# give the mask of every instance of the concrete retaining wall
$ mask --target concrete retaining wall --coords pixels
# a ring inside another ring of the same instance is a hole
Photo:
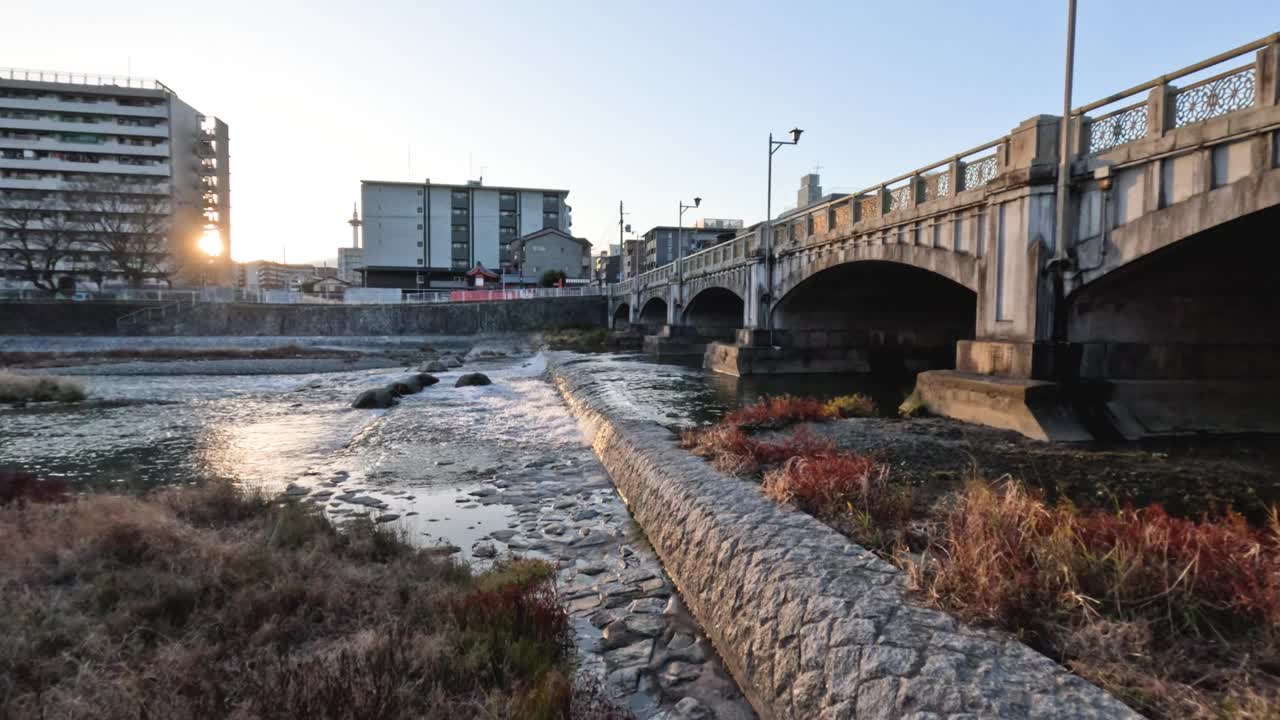
[[[117,333],[116,321],[119,317],[146,307],[145,303],[97,303],[64,301],[66,302],[0,302],[0,335],[73,335],[96,336],[113,335]]]
[[[606,327],[606,299],[602,297],[577,297],[495,302],[377,305],[289,305],[204,303],[182,313],[175,321],[157,322],[142,330],[140,334],[190,336],[342,336],[467,335],[481,333],[522,332],[577,327]],[[0,335],[117,335],[116,319],[141,306],[120,304],[62,303],[50,304],[0,303]]]
[[[902,573],[808,515],[781,507],[764,497],[756,484],[724,476],[677,446],[669,431],[650,423],[620,419],[603,403],[600,384],[570,366],[552,370],[557,387],[588,431],[595,449],[636,519],[644,529],[690,609],[702,625],[757,712],[765,719],[871,718],[1138,718],[1126,706],[1038,653],[1001,634],[962,627],[949,615],[909,603]]]

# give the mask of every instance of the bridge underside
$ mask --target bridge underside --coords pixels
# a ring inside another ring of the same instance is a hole
[[[1108,420],[1124,435],[1139,435],[1183,430],[1280,431],[1280,290],[1275,269],[1280,266],[1280,207],[1274,207],[1211,229],[1133,262],[1079,289],[1068,298],[1065,311],[1070,345],[1064,367],[1058,369],[1059,380],[1098,392]]]
[[[977,294],[941,275],[915,267],[890,262],[868,261],[837,265],[814,274],[785,295],[773,309],[773,330],[755,347],[713,347],[708,350],[707,366],[728,374],[863,372],[909,377],[923,370],[954,367],[956,341],[974,337]]]

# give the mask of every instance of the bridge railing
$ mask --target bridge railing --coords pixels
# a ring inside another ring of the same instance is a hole
[[[1072,157],[1096,155],[1147,137],[1158,137],[1169,131],[1254,107],[1275,103],[1275,75],[1280,44],[1280,32],[1268,36],[1075,109],[1071,114],[1074,129]],[[1186,78],[1192,78],[1187,86],[1179,87],[1172,82]],[[1255,55],[1242,65],[1240,59],[1251,54]],[[1271,84],[1265,88],[1260,84],[1265,78]]]
[[[896,177],[869,188],[814,206],[773,225],[774,247],[802,246],[829,241],[841,235],[870,231],[881,226],[890,226],[909,221],[906,212],[937,201],[953,199],[961,193],[980,190],[996,179],[1003,170],[1006,161],[1009,135],[997,139]]]

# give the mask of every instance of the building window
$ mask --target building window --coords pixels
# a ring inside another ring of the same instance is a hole
[[[424,264],[424,260],[422,258],[418,258],[417,260],[417,264],[419,265],[423,265]]]
[[[469,228],[465,225],[452,225],[451,228],[453,232],[458,233],[466,233]]]
[[[423,247],[424,243],[421,240],[416,242],[418,247]]]
[[[420,206],[416,208],[416,212],[419,214],[421,214],[423,212],[423,208]]]
[[[419,223],[418,225],[417,223],[417,229],[420,230],[424,229],[424,228],[423,224]]]
[[[466,217],[468,214],[468,210],[465,208],[455,208],[451,208],[453,217]]]

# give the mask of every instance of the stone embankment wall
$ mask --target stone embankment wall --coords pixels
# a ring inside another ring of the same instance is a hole
[[[117,333],[116,322],[119,317],[146,307],[146,303],[94,303],[65,301],[61,302],[0,302],[0,335],[73,335],[94,336],[113,335]]]
[[[153,322],[148,327],[132,329],[131,334],[182,336],[340,336],[465,335],[494,332],[522,332],[579,327],[606,327],[606,298],[597,296],[465,303],[374,305],[282,305],[231,303],[205,303],[184,311],[175,319]],[[142,305],[69,303],[0,303],[0,335],[116,335],[116,320]]]
[[[623,419],[603,403],[600,383],[568,366],[551,370],[559,390],[591,436],[593,446],[640,526],[644,529],[689,608],[702,625],[757,712],[764,718],[813,720],[819,718],[1138,718],[1127,706],[1047,658],[1003,634],[964,627],[948,614],[915,605],[907,596],[903,573],[808,515],[781,507],[765,497],[756,484],[727,477],[677,446],[669,431],[651,423]]]

